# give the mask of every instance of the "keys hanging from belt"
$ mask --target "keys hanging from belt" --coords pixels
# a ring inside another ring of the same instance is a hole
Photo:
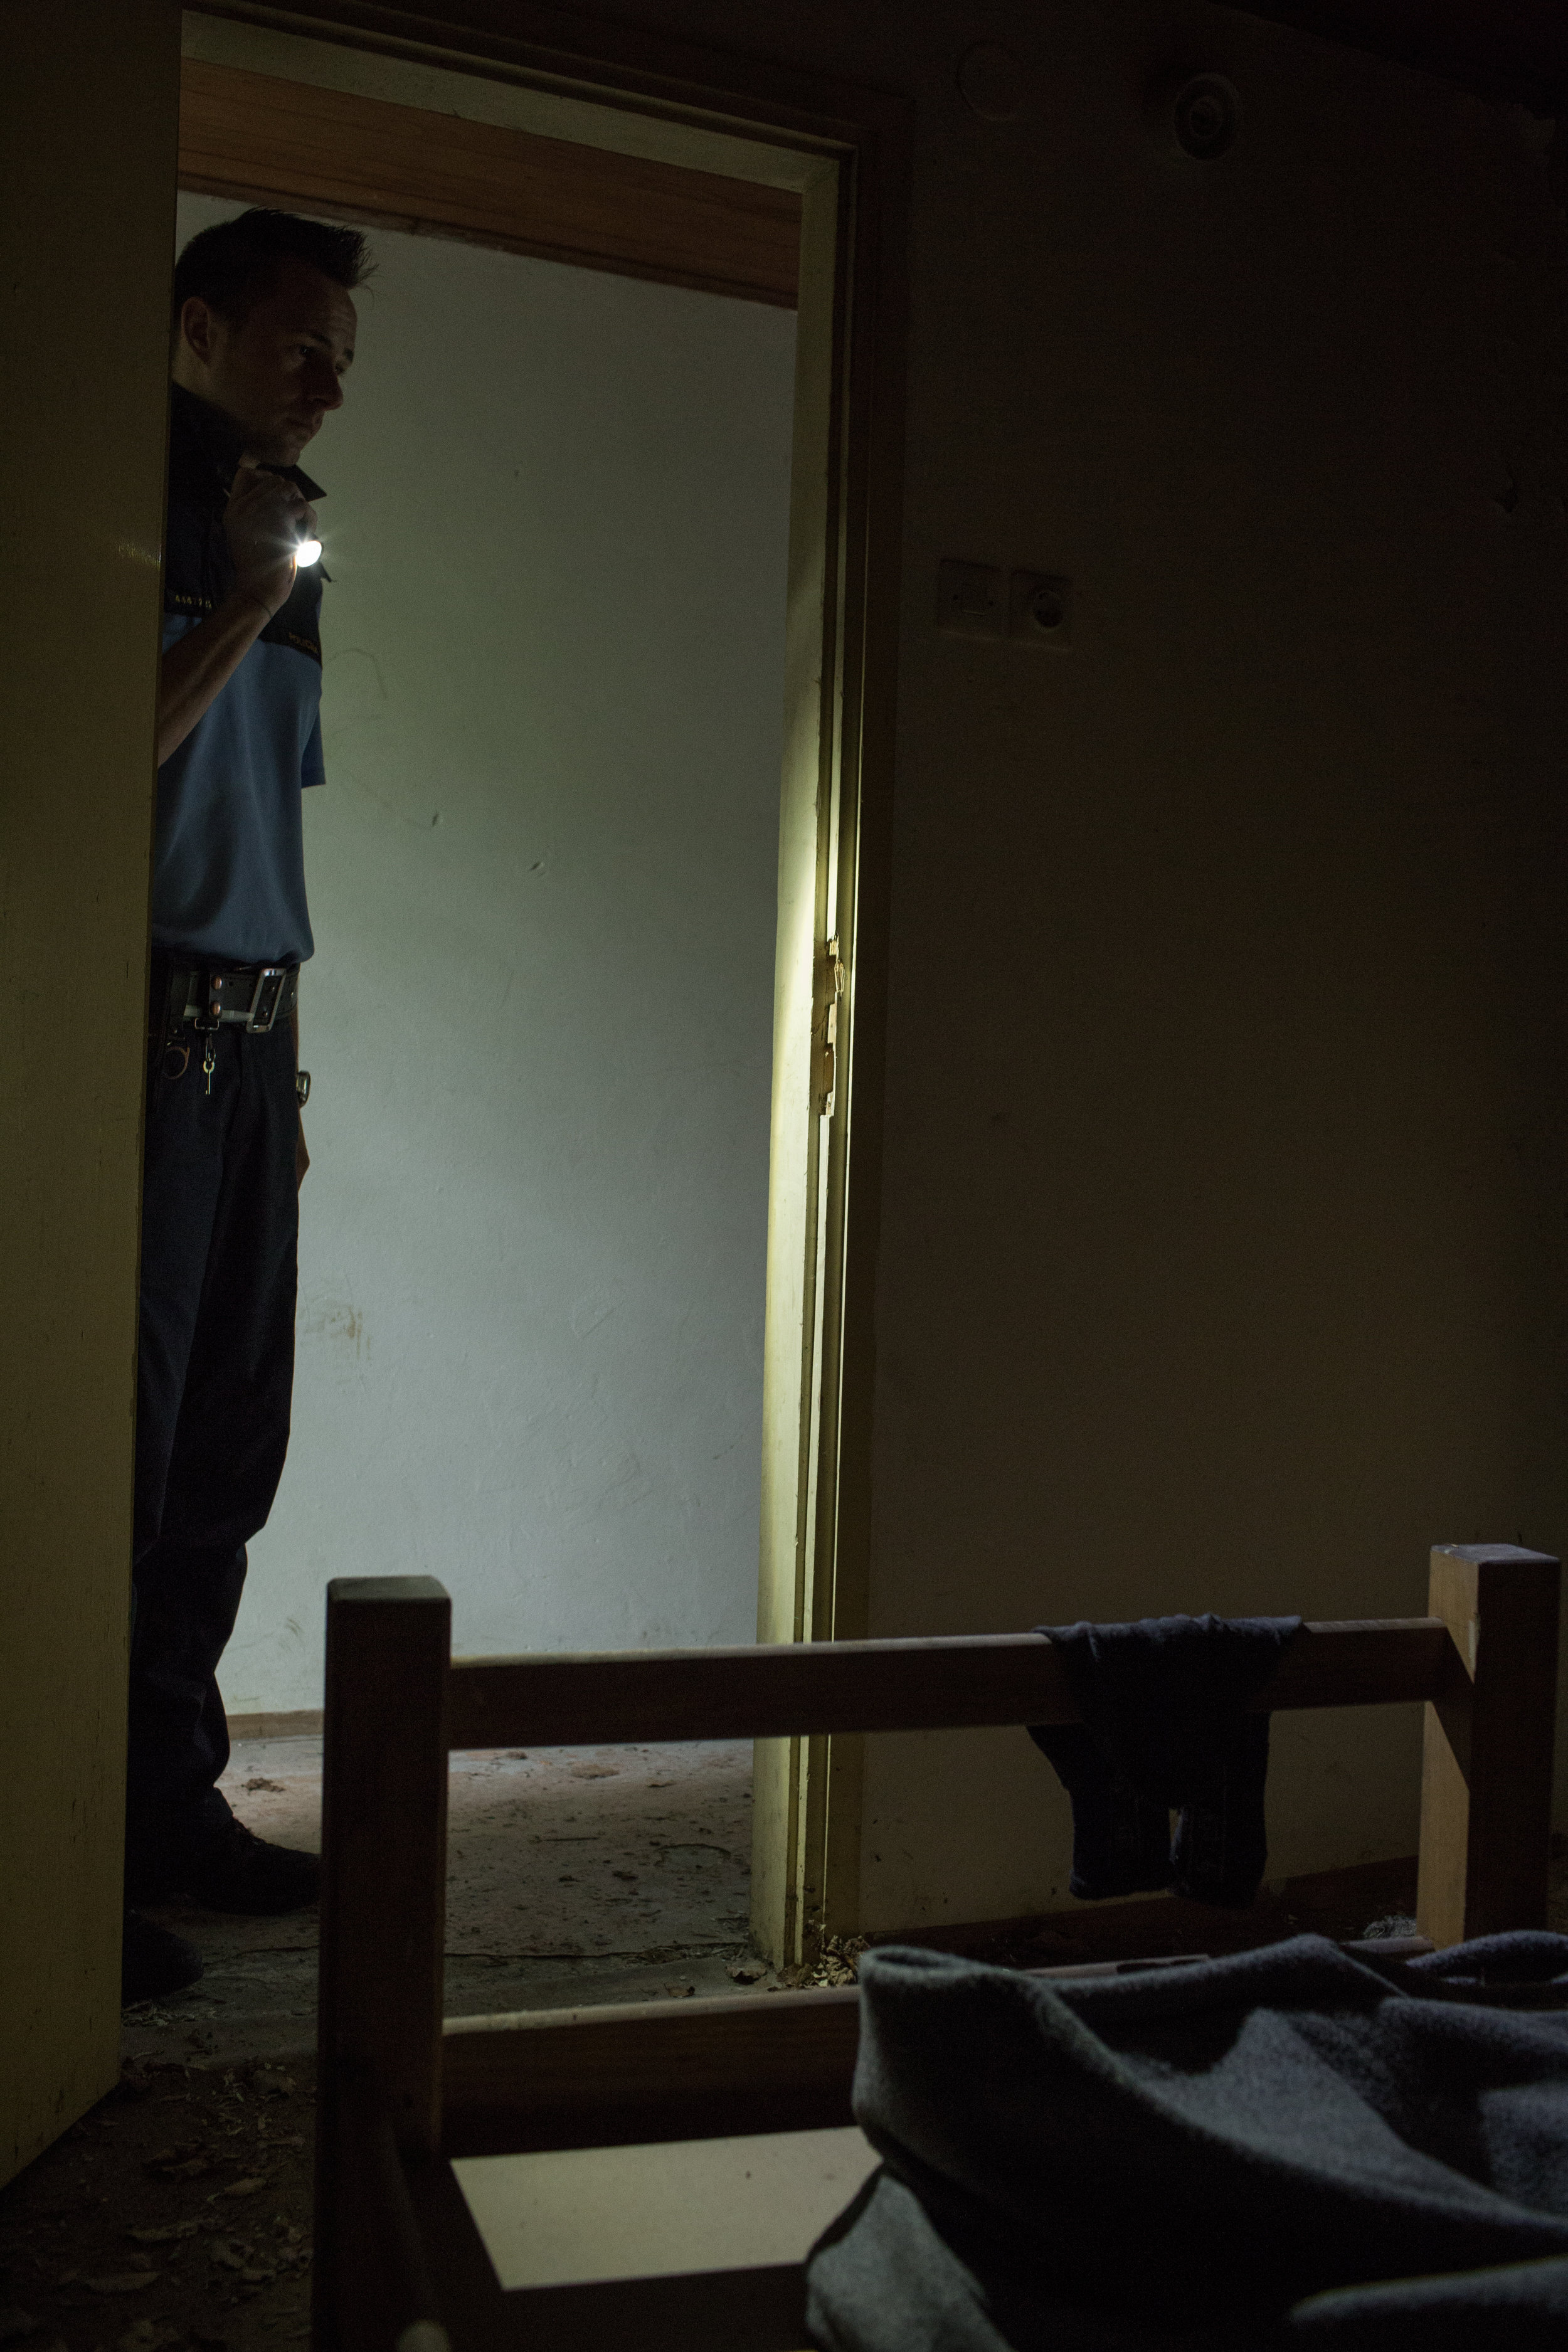
[[[205,979],[206,998],[205,1013],[192,1008],[201,976],[197,971],[192,973],[184,1016],[192,1019],[198,1030],[205,1032],[203,1068],[205,1096],[210,1097],[216,1066],[216,1034],[223,1020],[226,1008],[223,1000],[226,975],[220,971],[209,971]]]
[[[161,1050],[165,1078],[174,1081],[184,1075],[190,1061],[193,1030],[204,1042],[202,1066],[205,1094],[210,1097],[216,1067],[216,1035],[219,1028],[242,1028],[247,1034],[267,1035],[292,1013],[297,999],[298,966],[220,966],[210,964],[174,963],[169,968],[163,1003]]]

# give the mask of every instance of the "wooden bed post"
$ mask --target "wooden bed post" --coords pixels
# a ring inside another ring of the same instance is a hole
[[[433,1578],[338,1579],[328,1586],[326,1660],[313,2337],[316,2352],[349,2352],[393,2339],[416,2313],[381,2314],[366,2302],[364,2282],[388,2273],[375,2249],[383,2201],[360,2128],[345,2131],[345,2105],[374,2107],[403,2158],[434,2157],[439,2147],[447,1777],[447,1716],[451,1602]],[[359,2291],[345,2292],[351,2269]]]
[[[1446,1622],[1455,1646],[1447,1691],[1426,1708],[1417,1912],[1418,1927],[1438,1948],[1509,1928],[1545,1926],[1557,1675],[1560,1564],[1552,1557],[1504,1544],[1443,1546],[1431,1552],[1428,1613]]]

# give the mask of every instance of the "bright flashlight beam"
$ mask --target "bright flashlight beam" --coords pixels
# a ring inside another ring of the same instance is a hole
[[[322,543],[316,538],[305,538],[299,542],[295,551],[296,564],[302,567],[312,565],[319,562],[322,553]]]

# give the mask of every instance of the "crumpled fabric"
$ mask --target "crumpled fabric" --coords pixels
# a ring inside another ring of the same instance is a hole
[[[1412,1963],[1363,1960],[1320,1937],[1301,1936],[1255,1952],[1124,1977],[1052,1982],[928,1951],[887,1947],[865,1958],[854,2112],[884,2162],[814,2250],[808,2264],[808,2328],[823,2352],[1560,2352],[1568,2339],[1568,2010],[1539,2006],[1568,1996],[1568,1937],[1497,1937]]]

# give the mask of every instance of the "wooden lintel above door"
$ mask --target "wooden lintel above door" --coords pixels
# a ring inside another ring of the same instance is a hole
[[[790,191],[186,58],[182,68],[179,177],[182,187],[212,194],[496,247],[511,252],[787,307],[797,300],[801,201]]]

